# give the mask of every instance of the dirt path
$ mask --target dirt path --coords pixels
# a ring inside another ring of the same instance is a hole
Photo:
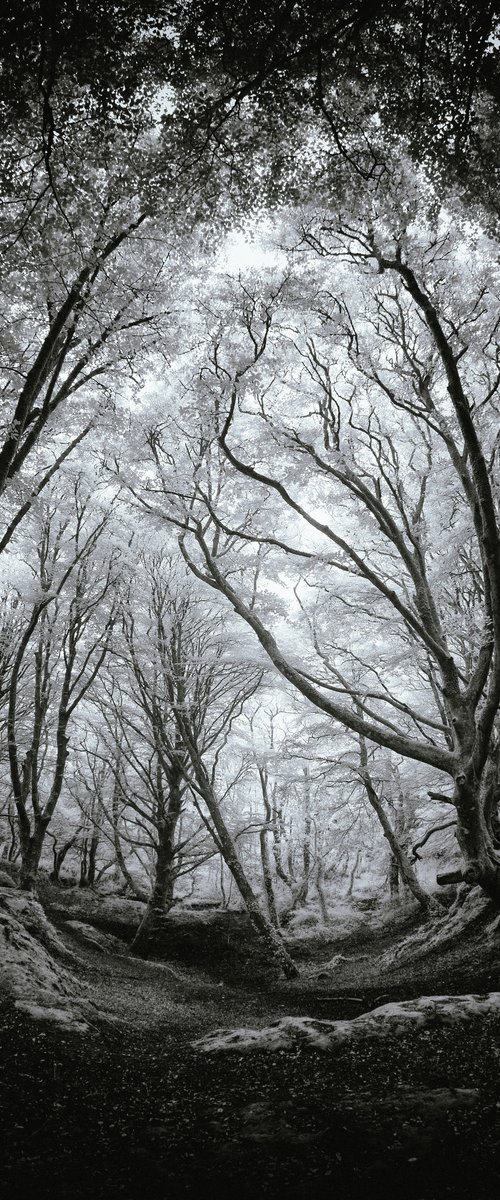
[[[191,1046],[192,1037],[216,1024],[233,1024],[237,1008],[217,1010],[212,998],[202,1020],[201,1006],[184,1007],[177,1023],[171,1020],[172,993],[165,1009],[151,978],[108,963],[116,987],[128,990],[128,1004],[155,1004],[155,1028],[138,1019],[136,1029],[104,1027],[89,1036],[61,1035],[5,1012],[0,1037],[4,1069],[3,1179],[9,1200],[135,1200],[177,1200],[212,1196],[278,1200],[359,1200],[381,1196],[409,1200],[442,1200],[446,1197],[493,1200],[499,1178],[500,1150],[498,1056],[500,1050],[498,1025],[484,1021],[468,1026],[467,1045],[459,1045],[454,1030],[432,1030],[387,1042],[359,1043],[328,1054],[309,1050],[270,1054],[206,1055]],[[274,1012],[261,1006],[259,1019],[268,1021]]]
[[[344,954],[333,981],[340,994],[333,996],[332,977],[318,980],[319,956],[297,985],[265,980],[259,972],[236,984],[184,963],[147,964],[126,954],[100,953],[85,947],[66,930],[64,938],[78,956],[82,989],[89,989],[104,1017],[87,1035],[71,1035],[31,1022],[8,1007],[0,1015],[0,1051],[3,1066],[1,1136],[4,1159],[2,1178],[9,1200],[164,1200],[223,1198],[283,1200],[390,1200],[494,1200],[500,1180],[500,1028],[493,1018],[470,1022],[464,1039],[452,1026],[413,1031],[397,1038],[347,1044],[328,1053],[302,1049],[273,1053],[206,1055],[191,1044],[197,1037],[216,1028],[267,1024],[290,1012],[329,1017],[354,1016],[370,1006],[380,981],[377,944]],[[399,989],[420,993],[417,963],[400,974]],[[463,982],[471,983],[475,949],[470,961],[462,962]]]

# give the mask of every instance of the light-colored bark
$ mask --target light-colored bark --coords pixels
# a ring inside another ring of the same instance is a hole
[[[238,855],[235,843],[225,822],[211,782],[183,710],[176,710],[176,715],[183,740],[189,756],[195,782],[208,810],[217,838],[220,850],[248,911],[251,922],[257,934],[267,949],[270,957],[289,979],[296,978],[299,974],[298,968],[286,949],[278,933],[262,910]]]

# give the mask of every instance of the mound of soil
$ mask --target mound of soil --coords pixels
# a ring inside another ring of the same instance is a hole
[[[175,906],[166,917],[161,933],[157,934],[151,956],[157,959],[194,965],[218,978],[223,973],[226,978],[245,978],[246,974],[256,971],[265,977],[269,974],[268,961],[246,911],[205,908],[183,908]],[[90,891],[77,889],[65,891],[45,883],[42,892],[45,908],[58,929],[63,931],[68,921],[86,923],[105,934],[121,939],[128,945],[132,942],[141,921],[145,906],[141,902],[113,896],[101,896]]]

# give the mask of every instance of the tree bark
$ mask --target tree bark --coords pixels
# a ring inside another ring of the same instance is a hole
[[[268,776],[266,771],[259,767],[259,775],[263,800],[264,804],[266,825],[260,830],[259,837],[261,860],[264,886],[269,917],[274,927],[279,929],[279,920],[276,901],[268,836],[270,832],[273,836],[274,845],[274,830],[272,826],[272,810],[268,792]]]
[[[432,897],[422,888],[405,852],[392,828],[390,821],[373,787],[365,780],[365,786],[369,801],[377,815],[383,830],[384,835],[387,839],[395,862],[402,880],[406,883],[409,889],[426,914],[432,910],[433,906]]]
[[[60,872],[65,859],[70,850],[73,846],[81,830],[79,829],[58,849],[57,837],[49,832],[48,833],[49,837],[53,838],[53,847],[52,851],[53,859],[53,869],[50,876],[51,880],[57,883],[60,881]]]
[[[132,951],[140,957],[147,957],[155,941],[162,929],[164,921],[173,904],[176,875],[176,853],[175,838],[182,807],[182,788],[183,772],[179,765],[174,765],[169,774],[169,791],[167,813],[158,823],[157,832],[158,837],[153,888],[142,920],[132,943]]]
[[[99,835],[97,829],[94,828],[90,839],[88,859],[87,880],[87,885],[92,888],[94,887],[96,874],[96,867],[97,853],[99,842]]]
[[[120,812],[119,809],[119,797],[122,792],[121,784],[116,773],[119,769],[119,763],[115,772],[113,788],[112,801],[113,842],[117,865],[128,886],[137,899],[147,902],[148,898],[144,891],[138,886],[130,873],[126,864],[122,848],[119,827]]]
[[[273,854],[277,877],[289,887],[293,887],[293,880],[289,872],[286,871],[283,862],[283,839],[284,825],[282,808],[273,802],[272,813],[273,847]]]
[[[484,788],[488,783],[483,780],[483,785],[479,784],[472,778],[472,771],[458,775],[455,784],[454,800],[458,814],[457,829],[457,838],[464,860],[463,880],[473,886],[479,885],[491,899],[500,905],[500,858],[498,850],[493,842],[485,814],[485,805]]]
[[[349,884],[347,894],[348,898],[353,895],[354,885],[356,874],[359,864],[361,857],[361,851],[358,847],[356,854],[355,860],[349,874]]]
[[[37,878],[40,860],[46,834],[47,828],[49,822],[39,817],[35,816],[33,823],[33,831],[27,835],[20,830],[21,856],[20,888],[25,891],[35,893],[37,889]]]
[[[260,830],[259,837],[263,878],[265,892],[269,918],[273,926],[279,928],[279,921],[275,896],[271,865],[271,857],[268,842],[269,828],[265,827]]]
[[[406,853],[393,828],[382,803],[378,796],[368,769],[368,757],[364,738],[361,734],[359,739],[360,749],[360,759],[361,775],[369,803],[376,813],[383,830],[384,835],[387,839],[394,859],[397,863],[399,874],[425,913],[429,914],[435,905],[430,895],[422,888]]]
[[[260,939],[266,947],[272,960],[278,965],[288,980],[299,976],[298,968],[284,946],[278,933],[262,910],[240,861],[235,844],[223,818],[208,773],[197,749],[196,742],[181,710],[176,710],[176,718],[189,755],[197,787],[205,803],[216,833],[220,850],[229,869],[247,909],[252,924]]]
[[[399,892],[400,876],[398,862],[394,854],[391,852],[389,864],[389,890],[391,898],[395,899],[395,898],[399,897]]]
[[[328,925],[330,921],[324,885],[324,878],[325,876],[322,858],[318,858],[316,865],[314,879],[318,896],[321,918],[323,924]]]

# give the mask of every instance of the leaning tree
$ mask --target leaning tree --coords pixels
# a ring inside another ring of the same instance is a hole
[[[490,241],[456,209],[450,215],[422,183],[420,191],[403,169],[385,194],[362,204],[362,219],[305,213],[297,240],[298,267],[280,278],[247,279],[230,299],[239,314],[229,322],[223,301],[209,331],[210,353],[191,385],[203,432],[189,440],[187,459],[195,465],[189,486],[187,465],[155,449],[158,478],[144,502],[158,515],[162,488],[164,516],[180,526],[180,548],[196,577],[221,593],[254,633],[276,668],[308,701],[362,738],[431,767],[451,780],[465,878],[500,899],[498,820],[498,712],[500,700],[500,539],[497,504],[498,279]],[[366,666],[362,685],[355,683],[360,661]]]

